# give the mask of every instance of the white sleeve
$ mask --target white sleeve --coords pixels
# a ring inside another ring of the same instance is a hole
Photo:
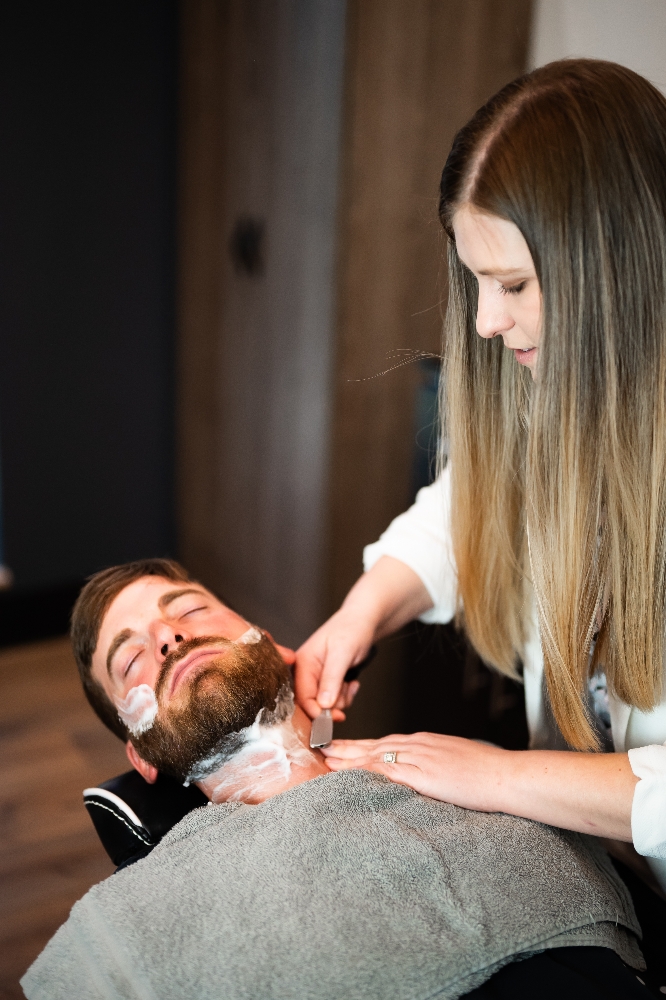
[[[635,788],[631,816],[632,837],[635,849],[640,854],[649,858],[666,859],[666,745],[650,745],[629,750],[628,755],[633,773],[640,779]]]
[[[409,566],[421,579],[433,602],[433,607],[420,616],[420,620],[427,623],[445,623],[453,618],[456,608],[457,578],[453,556],[450,526],[450,472],[448,467],[431,486],[419,490],[415,503],[404,513],[394,519],[378,541],[364,548],[364,570],[369,571],[382,556],[387,555],[397,559]]]

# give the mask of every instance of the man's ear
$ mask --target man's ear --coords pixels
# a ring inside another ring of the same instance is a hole
[[[139,755],[132,743],[128,740],[126,744],[126,753],[129,761],[134,768],[140,773],[147,783],[152,784],[156,782],[158,775],[158,770],[152,765],[143,760]]]
[[[282,658],[290,667],[295,663],[296,657],[295,651],[288,647],[284,647],[276,642],[270,632],[264,630],[264,633],[276,647]]]

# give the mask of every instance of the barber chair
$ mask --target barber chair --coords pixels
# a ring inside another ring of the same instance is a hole
[[[167,775],[160,774],[154,784],[148,784],[137,771],[132,770],[84,791],[84,802],[100,839],[109,856],[119,870],[147,855],[173,826],[192,810],[209,802],[203,793],[194,785],[186,787]]]

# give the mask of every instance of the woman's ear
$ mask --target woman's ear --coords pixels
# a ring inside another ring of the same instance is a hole
[[[126,752],[128,759],[131,764],[142,776],[147,783],[152,784],[156,782],[159,772],[154,766],[148,763],[141,758],[130,740],[126,742]]]

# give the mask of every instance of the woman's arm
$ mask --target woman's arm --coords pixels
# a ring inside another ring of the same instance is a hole
[[[432,622],[447,622],[455,615],[457,587],[449,524],[450,494],[450,471],[448,467],[433,484],[420,490],[413,506],[393,520],[379,540],[364,549],[365,573],[352,588],[339,610],[298,649],[295,676],[296,697],[302,708],[313,718],[325,707],[333,707],[333,719],[341,720],[358,687],[358,681],[341,687],[345,671],[365,658],[373,642],[395,631],[416,616]]]
[[[363,660],[374,642],[390,634],[431,607],[432,599],[418,575],[404,563],[390,556],[382,556],[373,567],[356,582],[338,611],[301,646],[296,655],[295,688],[297,701],[311,718],[317,716],[321,709],[335,706],[334,719],[345,719],[342,709],[350,703],[358,687],[355,681],[344,692],[340,689],[347,669]]]
[[[458,737],[421,733],[412,736],[396,735],[377,740],[335,741],[323,751],[330,769],[364,768],[375,771],[431,797],[481,811],[509,813],[567,829],[623,841],[631,841],[631,806],[637,778],[632,772],[627,754],[550,751],[508,751]],[[397,752],[396,763],[385,763],[383,757],[386,752]]]

